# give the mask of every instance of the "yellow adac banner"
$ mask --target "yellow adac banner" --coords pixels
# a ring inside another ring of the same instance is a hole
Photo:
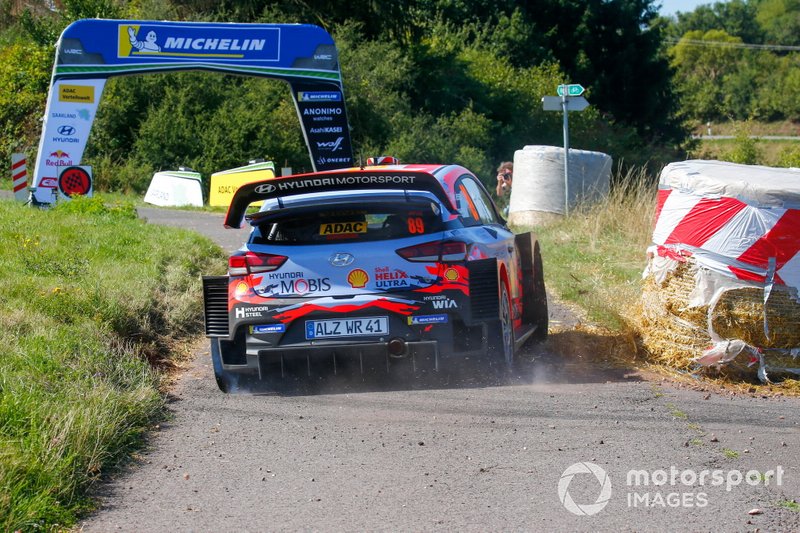
[[[273,162],[263,162],[253,163],[245,166],[218,172],[211,175],[209,201],[209,206],[229,206],[234,194],[239,187],[247,183],[268,179],[273,179],[275,176],[275,168]],[[252,203],[253,206],[260,206],[263,202]]]

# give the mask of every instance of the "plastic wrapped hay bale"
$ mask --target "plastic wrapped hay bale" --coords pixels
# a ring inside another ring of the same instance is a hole
[[[540,225],[564,216],[565,206],[564,177],[564,148],[532,145],[516,151],[514,155],[514,185],[511,192],[509,207],[509,222],[516,225]],[[569,154],[569,204],[571,208],[584,201],[595,201],[603,197],[608,193],[612,163],[611,157],[605,153],[570,149]]]
[[[726,342],[730,340],[741,342],[747,346],[761,348],[768,370],[778,373],[787,368],[800,368],[798,353],[791,351],[800,345],[800,303],[792,297],[792,292],[784,287],[773,288],[765,305],[763,288],[744,286],[723,291],[712,309],[708,304],[694,303],[699,278],[713,274],[701,270],[693,259],[689,259],[670,271],[662,282],[658,282],[653,274],[645,278],[640,310],[639,327],[643,345],[656,361],[681,370],[693,370],[706,351],[714,345],[710,331]],[[748,352],[737,351],[737,356],[728,361],[719,362],[710,359],[704,362],[719,368],[720,364],[728,364],[727,372],[757,375],[758,365],[749,366],[755,357],[748,357]],[[769,338],[764,333],[764,313],[769,325]]]
[[[800,373],[800,300],[798,296],[800,277],[800,171],[709,161],[686,161],[668,165],[661,174],[654,232],[642,301],[642,337],[644,345],[656,359],[679,368],[688,368],[695,364],[732,367],[737,370],[746,370],[752,363],[763,381],[767,379],[767,372]]]

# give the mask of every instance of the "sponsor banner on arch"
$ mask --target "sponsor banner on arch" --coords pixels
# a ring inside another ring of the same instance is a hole
[[[82,80],[56,80],[49,94],[43,124],[43,133],[40,139],[34,183],[37,189],[35,194],[37,201],[47,203],[52,201],[57,188],[60,171],[67,167],[79,165],[82,158],[104,86],[105,80],[101,79],[97,80],[84,79]]]
[[[86,19],[74,22],[64,30],[57,44],[56,59],[34,177],[37,202],[52,202],[52,191],[57,185],[58,167],[80,165],[106,79],[113,76],[187,70],[202,70],[279,79],[290,84],[307,143],[313,170],[323,170],[352,166],[353,162],[336,47],[330,35],[318,26],[303,24],[248,24]],[[141,112],[131,108],[131,113]]]

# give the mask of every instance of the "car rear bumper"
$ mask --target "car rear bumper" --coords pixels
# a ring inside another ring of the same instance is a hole
[[[397,337],[380,342],[327,342],[298,346],[261,347],[257,349],[246,341],[240,342],[211,338],[212,348],[218,350],[222,369],[228,372],[256,375],[261,379],[269,377],[338,375],[343,373],[351,375],[389,373],[396,367],[401,366],[416,373],[435,372],[447,364],[481,359],[487,352],[487,324],[470,328],[472,334],[460,336],[457,342],[452,339],[406,341]]]

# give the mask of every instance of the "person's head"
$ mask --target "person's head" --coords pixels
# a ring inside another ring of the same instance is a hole
[[[503,179],[506,183],[511,183],[513,176],[513,163],[507,161],[501,163],[497,169],[498,179]]]

